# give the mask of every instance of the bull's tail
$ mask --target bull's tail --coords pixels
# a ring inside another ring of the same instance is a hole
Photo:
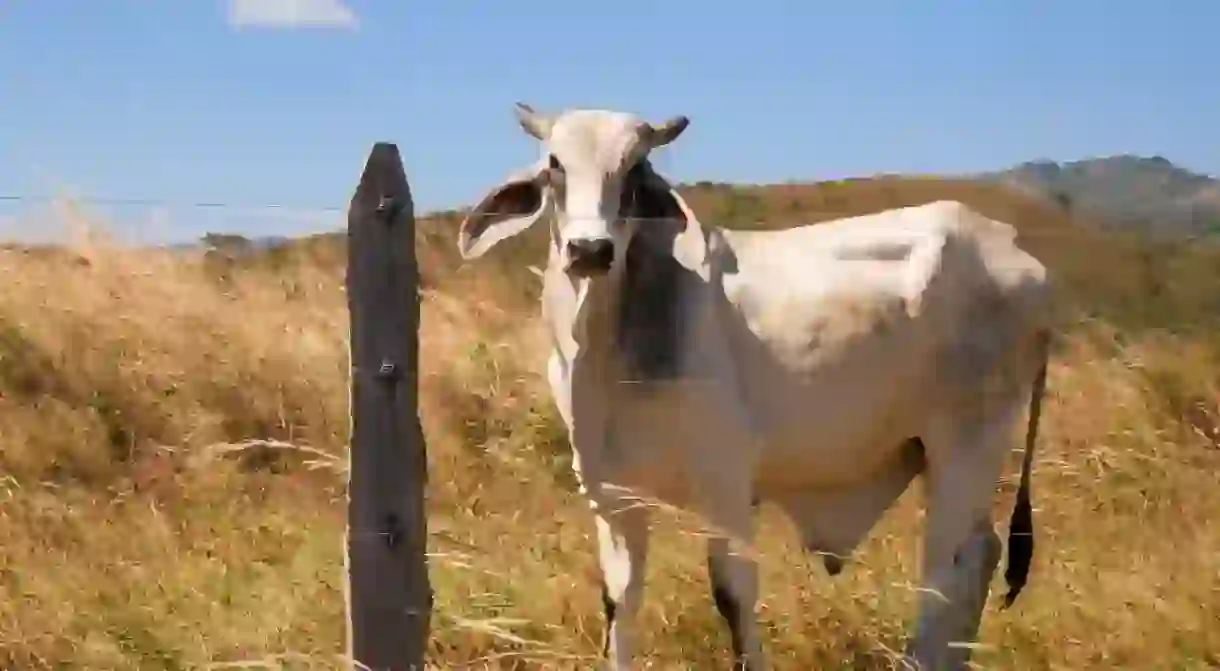
[[[1037,344],[1040,367],[1032,387],[1025,447],[1019,486],[1010,522],[1008,542],[1009,548],[1005,579],[1010,589],[1004,598],[1004,609],[1010,607],[1026,583],[1031,564],[1034,546],[1031,503],[1030,499],[1031,475],[1034,446],[1036,441],[1042,402],[1045,392],[1051,335],[1048,329],[1039,334]]]

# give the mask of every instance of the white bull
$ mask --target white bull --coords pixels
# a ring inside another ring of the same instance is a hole
[[[927,509],[919,616],[905,658],[925,669],[964,668],[974,638],[1002,547],[991,522],[991,501],[1016,426],[1030,403],[1025,458],[1009,535],[1008,604],[1025,584],[1032,552],[1029,473],[1046,370],[1048,283],[1043,265],[1015,245],[1015,231],[956,202],[943,201],[780,231],[735,231],[702,226],[683,199],[649,164],[649,151],[674,141],[689,124],[683,116],[655,126],[626,113],[577,109],[550,117],[518,104],[518,122],[543,145],[540,161],[491,190],[460,225],[459,248],[465,259],[475,258],[554,211],[541,305],[550,334],[549,383],[569,434],[577,475],[596,515],[607,623],[604,653],[611,669],[627,669],[632,657],[630,622],[640,603],[648,543],[648,507],[637,503],[642,495],[697,511],[714,527],[748,543],[753,537],[753,508],[770,500],[792,517],[808,550],[821,553],[832,575],[916,475],[925,475]],[[722,536],[709,539],[708,566],[716,604],[730,631],[738,669],[762,670],[766,663],[755,618],[757,567]]]

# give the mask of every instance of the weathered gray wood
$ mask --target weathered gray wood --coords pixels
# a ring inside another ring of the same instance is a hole
[[[381,671],[422,671],[430,624],[432,595],[425,555],[426,544],[425,489],[427,483],[425,449],[417,408],[419,306],[413,204],[398,149],[393,143],[375,144],[348,210],[347,294],[350,314],[351,394],[351,444],[348,477],[348,527],[346,546],[348,629],[348,654],[353,668]]]

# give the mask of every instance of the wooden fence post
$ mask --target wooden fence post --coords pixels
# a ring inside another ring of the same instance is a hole
[[[348,525],[345,543],[347,630],[347,652],[351,668],[381,671],[422,671],[430,626],[432,595],[426,560],[426,451],[417,409],[419,304],[413,203],[397,146],[378,142],[372,149],[348,210],[348,257],[346,282],[350,320],[351,379],[350,384],[351,427],[348,478]]]

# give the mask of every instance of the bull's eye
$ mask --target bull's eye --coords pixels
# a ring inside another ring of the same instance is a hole
[[[551,154],[548,157],[549,164],[546,173],[546,180],[553,188],[562,188],[565,180],[565,172],[563,166],[555,155]]]

